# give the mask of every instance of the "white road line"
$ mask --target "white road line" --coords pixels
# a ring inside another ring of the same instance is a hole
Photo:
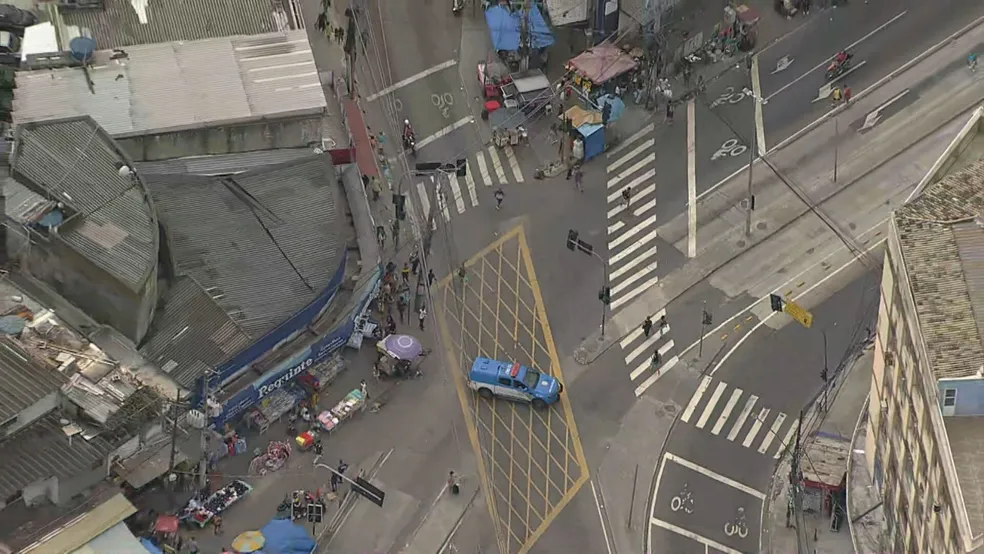
[[[743,393],[742,389],[736,387],[711,431],[712,435],[719,435],[737,403]]]
[[[755,489],[730,478],[668,452],[664,455],[666,459],[693,471],[694,471],[756,498],[763,502],[765,495],[761,492]]]
[[[489,146],[488,149],[492,162],[492,166],[495,172],[500,184],[506,184],[506,176],[501,162],[496,151],[495,146]]]
[[[476,189],[476,185],[474,180],[471,168],[469,167],[470,163],[466,162],[466,184],[468,191],[472,207],[478,207],[478,201]]]
[[[512,173],[517,183],[522,183],[524,180],[518,161],[511,146],[508,145],[503,148],[504,152],[511,168]]]
[[[650,170],[632,180],[632,181],[616,190],[608,195],[608,202],[610,203],[622,200],[622,192],[627,188],[632,187],[632,193],[636,193],[638,185],[639,185],[656,176],[656,168],[651,168]],[[633,199],[637,198],[636,194],[632,194]],[[652,188],[655,190],[655,183]]]
[[[611,292],[612,295],[616,295],[627,289],[635,282],[643,278],[651,275],[657,269],[658,265],[656,261],[653,261],[631,275],[624,280],[619,282],[616,286],[612,287]]]
[[[738,419],[729,432],[727,439],[728,440],[733,442],[740,432],[756,403],[759,397],[752,395],[746,402],[746,403],[739,415]]]
[[[611,235],[613,234],[625,226],[624,222],[620,221],[618,221],[612,225],[608,226],[608,234]]]
[[[624,350],[626,348],[639,337],[643,335],[643,330],[640,326],[620,340],[620,348]],[[665,308],[650,317],[656,321],[657,320],[666,314]]]
[[[607,153],[607,158],[612,159],[622,151],[647,134],[653,132],[655,128],[655,123],[650,123],[625,140],[619,145]]]
[[[464,199],[463,199],[457,176],[455,173],[449,173],[448,178],[456,208],[459,214],[464,213],[465,209]]]
[[[634,174],[641,169],[655,160],[654,156],[652,160],[645,158],[637,162],[630,167],[622,171],[615,176],[609,179],[607,187],[609,189],[616,187],[622,180]]]
[[[748,448],[754,440],[762,426],[764,420],[770,412],[770,409],[763,407],[757,417],[755,417],[753,423],[742,444],[743,447]]]
[[[778,451],[774,454],[774,459],[779,459],[784,451],[792,441],[795,433],[798,428],[799,424],[798,418],[791,426],[782,440],[782,444]]]
[[[433,142],[450,134],[459,128],[472,122],[474,118],[472,116],[468,116],[439,130],[432,135],[418,141],[416,148],[419,150]]]
[[[608,523],[604,517],[602,508],[603,502],[596,488],[593,480],[590,481],[593,496],[595,501],[606,544],[608,554],[613,554],[613,549],[609,538],[607,529]]]
[[[429,218],[431,208],[427,188],[422,182],[416,183],[421,205],[423,209],[425,219]],[[436,218],[432,226],[433,230],[437,229]]]
[[[631,364],[636,358],[644,353],[649,347],[658,342],[662,335],[657,333],[658,334],[652,334],[644,341],[640,345],[634,349],[624,358],[627,365]]]
[[[705,427],[722,395],[727,388],[727,384],[723,382],[719,382],[696,424],[695,425],[698,429],[702,429]]]
[[[492,180],[488,170],[485,158],[481,150],[477,151],[477,160],[479,167],[480,172],[482,176],[483,184],[486,186],[492,186]]]
[[[433,74],[456,65],[458,61],[453,59],[422,71],[404,79],[377,92],[367,97],[367,101],[371,102],[381,97],[391,93],[412,83]]]
[[[446,222],[450,222],[450,213],[447,204],[446,197],[446,193],[441,189],[436,190],[437,202],[437,207],[441,212],[443,217]]]
[[[612,256],[609,260],[609,264],[612,265],[617,263],[656,238],[658,234],[658,229],[654,229],[625,249]]]
[[[610,173],[637,156],[647,149],[654,147],[655,139],[650,138],[628,153],[611,163],[607,168],[607,172]],[[655,163],[655,152],[652,153],[653,160]]]
[[[660,367],[648,378],[635,389],[635,396],[639,397],[660,378],[667,373],[679,362],[679,356],[674,356]]]
[[[697,210],[696,202],[697,198],[696,159],[695,120],[695,103],[692,98],[687,105],[688,120],[687,129],[688,204],[688,258],[696,258]]]
[[[647,202],[637,207],[633,210],[633,215],[636,217],[641,217],[647,213],[651,209],[655,207],[656,203],[656,199],[654,198]]]
[[[613,218],[623,211],[625,211],[626,207],[624,204],[618,204],[613,208],[608,211],[607,216],[609,220]]]
[[[623,243],[648,227],[653,225],[657,222],[655,217],[653,218],[648,218],[635,225],[617,237],[609,241],[608,246],[609,251],[615,249]],[[609,236],[613,233],[609,232]]]
[[[609,278],[610,281],[614,281],[646,260],[656,256],[658,247],[654,246],[645,252],[635,257],[630,261],[618,269],[610,273]]]
[[[654,276],[644,282],[627,294],[621,296],[613,300],[611,304],[611,309],[615,310],[642,294],[658,283],[658,277]]]
[[[659,527],[678,534],[684,537],[697,542],[709,548],[713,548],[723,554],[742,554],[740,551],[708,538],[702,536],[671,523],[662,520],[655,517],[651,517],[651,522],[653,526]]]
[[[768,100],[783,92],[818,69],[825,68],[834,58],[836,54],[824,60],[795,79],[791,81],[765,98]],[[847,46],[842,50],[849,51],[859,44],[885,28],[906,14],[907,10],[896,15],[886,22],[852,44]]]
[[[765,454],[771,445],[781,428],[783,423],[787,417],[785,413],[780,412],[777,416],[772,426],[759,447],[757,451],[761,454]]]
[[[702,380],[681,417],[681,419],[684,423],[688,423],[701,399],[703,395],[709,387],[712,381],[711,376],[705,376]]]
[[[651,367],[651,361],[648,359],[642,362],[637,368],[630,373],[630,380],[634,381],[644,372]],[[658,348],[657,350],[662,358],[666,353],[674,347],[674,341],[671,339]]]
[[[754,97],[753,100],[755,104],[755,119],[757,148],[759,153],[763,153],[767,151],[765,137],[763,109],[762,95],[759,71],[759,55],[757,54],[752,57],[751,78]]]

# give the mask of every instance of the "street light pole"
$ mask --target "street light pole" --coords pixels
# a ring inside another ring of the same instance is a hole
[[[838,120],[835,115],[834,120],[835,131],[834,152],[833,182],[836,183],[837,181],[838,163],[838,154],[839,132],[839,124]]]
[[[603,279],[602,290],[609,286],[609,269],[607,260],[592,250],[589,252],[602,263],[603,269]],[[604,341],[608,307],[608,303],[603,300],[602,303],[603,308],[602,311],[602,317],[600,329],[600,339]]]
[[[821,375],[824,385],[823,391],[822,408],[822,412],[826,414],[828,407],[829,374],[828,371],[827,342],[826,332],[822,330],[823,346],[823,367]]]

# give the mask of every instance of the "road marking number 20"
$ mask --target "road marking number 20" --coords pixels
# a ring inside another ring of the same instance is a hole
[[[721,146],[712,156],[712,161],[725,157],[735,157],[747,152],[747,147],[739,143],[737,139],[732,138],[724,142]]]
[[[725,90],[710,106],[712,108],[716,107],[725,103],[732,104],[737,104],[746,98],[746,93],[742,90],[735,90],[735,88],[728,86]]]
[[[450,109],[454,103],[453,95],[449,92],[441,94],[432,94],[431,97],[432,104],[439,110],[442,116],[446,119],[451,118]]]

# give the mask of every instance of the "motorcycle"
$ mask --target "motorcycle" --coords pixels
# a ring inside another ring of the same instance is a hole
[[[460,15],[464,7],[464,0],[452,0],[452,11],[455,16]]]
[[[404,120],[403,137],[403,144],[404,150],[410,150],[412,155],[416,156],[416,141],[414,132],[408,120]]]
[[[841,62],[835,59],[830,63],[826,70],[825,77],[828,82],[846,73],[850,68],[853,57],[853,54],[848,53]]]

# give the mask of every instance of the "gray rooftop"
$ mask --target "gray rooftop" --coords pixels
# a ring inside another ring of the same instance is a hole
[[[984,533],[984,417],[945,417],[944,421],[961,491],[965,502],[972,532],[975,537]]]
[[[984,229],[975,222],[975,218],[984,217],[984,161],[980,161],[945,177],[929,187],[916,199],[894,213],[903,257],[911,284],[917,312],[932,368],[938,378],[957,378],[975,376],[984,363],[984,349],[978,316],[984,317]]]
[[[345,209],[333,165],[328,155],[313,155],[303,159],[243,173],[230,177],[209,177],[190,175],[146,175],[168,238],[177,273],[182,276],[167,293],[143,353],[183,384],[194,382],[206,367],[215,367],[301,310],[323,291],[346,256],[347,244],[353,233],[344,215]]]
[[[126,49],[127,59],[110,60],[111,51],[98,51],[88,73],[80,67],[18,73],[12,115],[15,124],[88,114],[114,137],[140,136],[325,112],[326,102],[305,30],[282,33],[218,38],[188,42],[133,46]]]
[[[5,336],[0,336],[0,423],[6,421],[50,394],[57,392],[63,384],[67,382],[67,378],[56,370],[34,361],[31,355],[22,348],[15,339]]]
[[[20,125],[17,129],[11,164],[13,176],[34,192],[51,200],[64,203],[76,213],[57,228],[61,239],[85,258],[90,260],[134,291],[139,291],[156,266],[158,249],[158,233],[155,212],[144,186],[138,177],[121,175],[117,168],[130,163],[113,140],[92,118],[85,116]]]
[[[246,152],[220,155],[195,156],[156,161],[136,163],[136,168],[142,175],[155,174],[186,174],[211,176],[218,175],[236,174],[270,165],[274,165],[309,157],[314,151],[310,148],[290,148]]]
[[[0,497],[9,498],[12,494],[37,481],[52,477],[65,478],[91,471],[95,462],[102,459],[115,449],[114,443],[99,435],[91,436],[89,431],[78,428],[65,430],[56,411],[29,426],[0,445]]]
[[[151,2],[136,0],[104,0],[105,9],[99,10],[62,10],[62,18],[66,24],[87,28],[101,50],[135,45],[197,40],[236,35],[253,35],[302,27],[283,6],[283,2],[272,0],[200,0],[191,3],[178,0],[155,0]]]

